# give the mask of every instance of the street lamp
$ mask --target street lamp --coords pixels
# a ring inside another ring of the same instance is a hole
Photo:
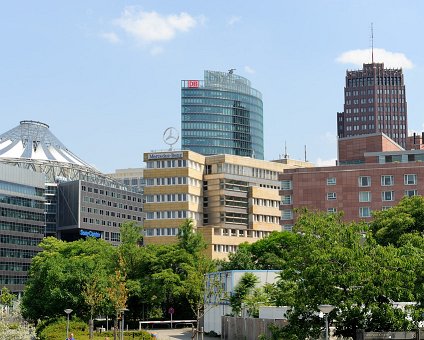
[[[67,315],[67,322],[66,337],[68,340],[69,326],[69,317],[70,313],[74,310],[70,309],[65,309],[64,311]]]
[[[325,304],[318,306],[319,310],[324,314],[325,320],[325,340],[327,340],[329,339],[328,334],[328,315],[335,307],[336,306]]]
[[[120,311],[122,315],[121,333],[121,339],[124,340],[124,334],[123,336],[124,330],[124,315],[125,311],[129,311],[129,309],[125,308],[121,309]]]

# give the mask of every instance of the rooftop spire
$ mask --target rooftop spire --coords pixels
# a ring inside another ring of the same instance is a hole
[[[373,42],[374,38],[373,33],[373,23],[371,23],[371,44],[372,60],[372,64],[374,64],[374,60],[373,47]]]

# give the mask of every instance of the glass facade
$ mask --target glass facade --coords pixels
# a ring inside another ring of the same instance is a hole
[[[7,168],[2,168],[0,163],[0,198],[0,287],[5,286],[9,288],[12,292],[19,293],[23,291],[23,287],[27,279],[27,274],[32,258],[41,250],[38,245],[44,236],[45,232],[45,205],[44,190],[42,187],[19,183],[19,171],[24,172],[24,176],[30,177],[33,173],[27,170],[19,169],[8,170],[12,174],[8,181]],[[31,180],[25,179],[26,183]]]
[[[204,155],[228,154],[252,157],[259,159],[264,159],[263,131],[263,106],[261,93],[251,87],[250,81],[231,72],[204,71],[204,80],[183,80],[181,85],[182,135],[182,150],[191,150]]]

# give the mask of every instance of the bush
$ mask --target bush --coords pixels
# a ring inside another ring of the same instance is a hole
[[[9,324],[5,322],[6,321],[0,319],[0,340],[24,339],[34,339],[35,337],[34,329],[31,327],[29,327],[15,323]]]
[[[206,332],[204,333],[210,337],[220,337],[220,335],[219,335],[214,331],[213,330],[209,332]]]
[[[47,320],[41,323],[37,327],[37,334],[40,340],[48,340],[65,339],[66,337],[67,319],[63,317],[60,318]],[[79,334],[81,335],[88,331],[88,327],[85,322],[77,318],[72,318],[69,323],[69,332],[74,334],[77,339]]]
[[[51,319],[40,322],[37,329],[38,340],[62,340],[66,338],[66,331],[67,319],[64,317],[56,319]],[[89,332],[88,325],[83,321],[77,318],[71,318],[69,325],[69,333],[73,333],[75,338],[79,340],[89,339]],[[152,340],[152,335],[145,331],[128,331],[124,332],[126,336],[130,336],[131,339],[140,340]],[[113,340],[113,330],[100,333],[94,333],[94,339],[103,340],[106,336]]]

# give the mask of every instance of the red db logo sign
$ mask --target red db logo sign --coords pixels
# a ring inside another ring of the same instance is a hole
[[[188,87],[191,88],[198,88],[199,86],[199,81],[197,80],[188,80]]]

